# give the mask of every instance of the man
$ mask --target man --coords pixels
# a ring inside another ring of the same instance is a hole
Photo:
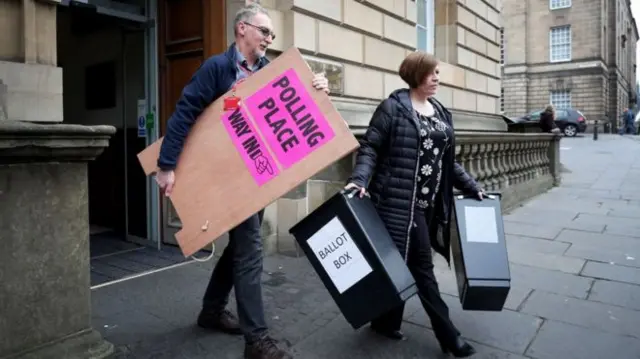
[[[621,126],[620,127],[619,134],[622,135],[629,133],[632,134],[634,133],[634,118],[633,109],[630,107],[624,109],[622,116]]]
[[[263,246],[260,231],[264,209],[230,230],[228,245],[214,269],[203,300],[203,307],[198,319],[198,326],[235,335],[244,335],[246,341],[244,355],[245,359],[293,358],[285,350],[278,348],[277,343],[268,334],[262,300],[261,282]],[[185,87],[174,112],[168,122],[158,161],[159,171],[156,176],[157,183],[168,197],[171,193],[175,179],[173,171],[187,135],[194,122],[207,106],[227,92],[237,81],[247,77],[269,64],[264,54],[275,37],[271,21],[266,11],[260,5],[252,4],[239,10],[234,21],[235,42],[226,52],[207,59]],[[316,75],[312,84],[317,90],[328,92],[328,82],[324,75]],[[235,290],[238,320],[226,307],[232,286]]]

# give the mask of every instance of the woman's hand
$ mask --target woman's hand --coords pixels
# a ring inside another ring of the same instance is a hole
[[[345,190],[358,189],[359,195],[360,199],[361,198],[366,195],[366,189],[357,185],[354,183],[350,183],[344,187]]]

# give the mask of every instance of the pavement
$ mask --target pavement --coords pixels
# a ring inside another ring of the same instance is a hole
[[[504,310],[500,312],[474,312],[462,310],[458,299],[454,274],[438,255],[435,270],[445,300],[449,305],[452,318],[463,334],[479,351],[473,358],[510,359],[533,358],[565,359],[640,358],[640,141],[635,137],[602,134],[597,142],[590,137],[564,138],[561,143],[561,160],[567,169],[561,186],[539,196],[504,216],[513,285]],[[102,287],[93,291],[93,324],[106,338],[117,346],[116,358],[194,358],[237,359],[242,357],[243,343],[241,338],[201,330],[194,325],[213,264],[212,262],[192,263],[142,277]],[[290,348],[297,358],[442,358],[427,317],[415,297],[408,301],[403,328],[408,340],[394,343],[374,335],[365,327],[356,332],[348,325],[307,260],[276,255],[266,258],[263,278],[265,307],[272,334]]]

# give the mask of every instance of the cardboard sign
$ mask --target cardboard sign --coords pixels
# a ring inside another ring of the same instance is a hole
[[[182,223],[182,229],[175,235],[185,257],[191,255],[218,238],[223,234],[328,166],[357,149],[359,144],[325,93],[314,89],[311,84],[314,75],[296,48],[290,48],[264,68],[248,78],[210,105],[196,121],[186,140],[175,171],[176,182],[170,199]],[[137,155],[146,175],[155,174],[162,138]],[[232,94],[240,99],[236,106],[230,106],[223,101]]]

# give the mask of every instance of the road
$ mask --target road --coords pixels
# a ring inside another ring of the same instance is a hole
[[[443,295],[450,307],[452,317],[465,337],[475,345],[478,351],[474,358],[513,359],[527,358],[552,359],[640,358],[640,142],[635,138],[602,134],[597,142],[588,137],[562,139],[561,159],[567,169],[561,186],[539,196],[504,217],[513,286],[504,311],[498,312],[468,312],[462,310],[458,301],[455,278],[442,259],[436,262],[437,274]],[[243,340],[197,329],[194,324],[212,265],[212,262],[192,264],[93,290],[93,325],[118,347],[118,358],[242,358]],[[273,335],[288,345],[298,358],[419,358],[442,357],[426,316],[415,297],[408,301],[403,328],[407,341],[395,342],[375,337],[366,327],[356,332],[349,327],[305,258],[273,256],[265,259],[264,287],[265,305]]]

